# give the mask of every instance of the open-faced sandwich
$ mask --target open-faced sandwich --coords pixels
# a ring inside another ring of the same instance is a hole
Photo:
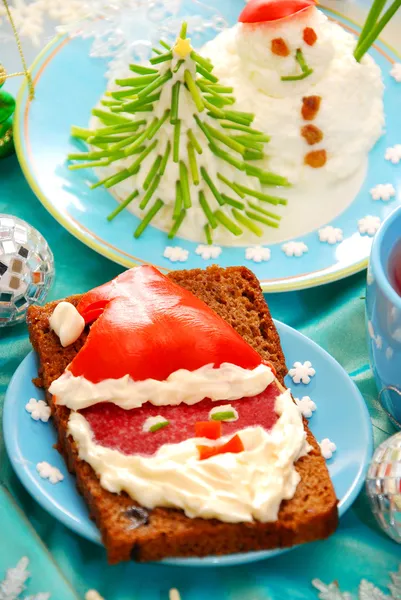
[[[111,563],[127,560],[151,561],[176,556],[204,556],[285,547],[325,538],[335,531],[338,518],[336,496],[320,449],[283,382],[286,368],[280,341],[256,277],[248,269],[240,267],[172,272],[167,277],[151,266],[141,266],[124,272],[114,280],[83,295],[29,309],[28,321],[31,341],[41,360],[38,384],[46,390],[58,436],[58,445],[98,526]]]

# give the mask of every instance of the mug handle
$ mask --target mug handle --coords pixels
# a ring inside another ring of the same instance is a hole
[[[384,392],[388,391],[392,391],[394,392],[401,397],[401,390],[398,388],[394,386],[385,386],[379,393],[378,398],[383,409],[386,414],[392,422],[397,428],[401,429],[401,423],[397,421],[393,415],[386,410],[381,402],[381,397]]]

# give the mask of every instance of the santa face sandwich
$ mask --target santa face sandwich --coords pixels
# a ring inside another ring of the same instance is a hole
[[[30,336],[41,361],[42,383],[47,390],[63,452],[97,522],[112,563],[129,558],[134,548],[138,560],[154,560],[168,556],[217,554],[289,545],[327,536],[334,530],[337,519],[336,500],[323,459],[289,392],[280,384],[285,367],[277,334],[257,282],[248,270],[239,268],[181,272],[166,277],[151,266],[134,268],[80,297],[29,311]],[[316,469],[324,485],[324,491],[316,488]],[[308,509],[310,493],[320,500]],[[142,514],[139,524],[129,515]],[[171,532],[171,541],[165,542],[166,530]],[[57,350],[56,365],[49,355]]]

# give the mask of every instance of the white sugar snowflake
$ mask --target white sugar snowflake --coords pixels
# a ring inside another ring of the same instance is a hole
[[[245,255],[246,260],[251,260],[257,263],[264,261],[269,261],[271,257],[271,250],[266,247],[260,246],[255,246],[246,248]]]
[[[301,398],[302,399],[294,398],[294,399],[302,415],[306,418],[311,418],[312,414],[316,409],[316,405],[314,401],[308,396],[305,396]]]
[[[337,451],[336,445],[328,438],[326,438],[321,441],[319,445],[320,445],[322,456],[327,460],[331,459],[333,455],[333,453]]]
[[[32,397],[26,405],[25,404],[25,409],[29,412],[32,418],[37,421],[40,420],[47,423],[51,415],[51,410],[49,406],[42,400],[38,401]]]
[[[329,225],[319,230],[319,238],[321,242],[325,242],[329,244],[335,244],[343,240],[343,233],[342,229],[338,228]]]
[[[283,252],[289,257],[300,257],[306,252],[308,252],[308,247],[304,242],[300,241],[291,241],[283,244],[282,247]]]
[[[48,479],[51,484],[56,484],[64,479],[63,475],[59,469],[50,465],[49,463],[45,462],[41,462],[36,465],[37,472],[39,473],[40,477],[44,479]]]
[[[22,557],[15,568],[11,568],[7,570],[5,578],[0,584],[0,600],[22,600],[21,595],[26,588],[26,583],[30,575],[29,571],[27,569],[29,562],[28,557]],[[24,600],[49,600],[51,594],[47,593],[40,593],[24,597]]]
[[[189,251],[182,248],[178,246],[173,247],[167,246],[164,251],[164,257],[168,259],[172,262],[183,262],[187,261],[189,255]]]
[[[374,236],[380,227],[381,223],[381,219],[376,216],[368,215],[358,220],[358,229],[361,234],[366,234],[370,236]]]
[[[299,362],[295,362],[293,366],[289,371],[289,376],[293,379],[294,383],[298,384],[302,382],[304,384],[309,384],[311,379],[315,374],[316,372],[312,365],[311,361],[306,361],[303,363]]]
[[[360,583],[358,591],[357,600],[399,600],[401,597],[401,565],[396,573],[390,573],[391,583],[387,584],[390,591],[390,595],[388,595],[383,592],[372,583],[364,579]],[[318,598],[321,600],[353,600],[354,596],[349,593],[340,591],[337,581],[327,585],[318,579],[312,580],[312,585],[319,591]]]
[[[390,71],[390,75],[394,78],[396,82],[400,83],[401,81],[401,63],[395,63]]]
[[[398,164],[401,160],[401,144],[400,144],[395,145],[395,146],[387,148],[385,155],[385,159],[393,163],[394,164]]]
[[[204,245],[202,244],[197,247],[195,251],[197,255],[200,255],[204,260],[217,259],[220,255],[222,251],[222,248],[218,246],[210,245]]]
[[[374,201],[375,200],[381,200],[386,202],[395,196],[396,192],[395,187],[390,183],[385,184],[379,184],[370,190],[370,193]]]

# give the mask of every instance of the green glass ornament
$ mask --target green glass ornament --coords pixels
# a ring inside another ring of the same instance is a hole
[[[4,123],[9,117],[11,117],[14,112],[15,108],[15,101],[13,97],[7,92],[2,90],[0,93],[0,124]]]
[[[10,117],[2,123],[0,123],[0,159],[6,157],[10,155],[14,152],[13,131],[12,126],[12,117]]]

